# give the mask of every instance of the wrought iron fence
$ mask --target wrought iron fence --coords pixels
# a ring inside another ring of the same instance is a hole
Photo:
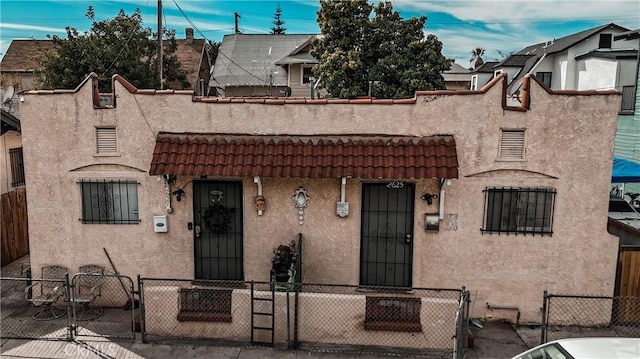
[[[281,347],[301,347],[312,350],[366,352],[382,349],[386,352],[427,354],[431,356],[450,358],[455,350],[457,358],[463,358],[466,349],[468,324],[468,292],[458,289],[397,288],[318,284],[263,282],[248,282],[147,278],[139,278],[142,310],[142,341],[147,342],[168,342],[195,339],[212,339],[222,343],[241,345],[254,344],[266,344]]]
[[[569,295],[548,294],[545,290],[544,294],[542,320],[541,343],[564,338],[592,336],[609,337],[640,337],[640,297],[618,297]]]

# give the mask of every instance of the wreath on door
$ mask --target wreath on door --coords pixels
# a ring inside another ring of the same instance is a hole
[[[219,234],[226,233],[231,223],[231,210],[220,204],[215,204],[210,206],[205,212],[203,217],[206,225],[212,233]]]

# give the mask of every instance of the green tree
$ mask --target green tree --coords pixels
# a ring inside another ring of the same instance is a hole
[[[275,26],[271,28],[271,34],[285,34],[286,28],[285,28],[281,26],[285,24],[285,22],[281,20],[282,11],[279,5],[278,3],[278,6],[275,12],[274,19],[271,23]]]
[[[473,68],[475,69],[479,67],[484,64],[484,61],[482,57],[485,53],[485,49],[480,47],[477,47],[471,51],[471,55],[472,55],[470,62],[474,64]]]
[[[323,37],[313,43],[311,54],[320,59],[320,64],[314,68],[314,74],[332,97],[351,98],[361,95],[368,95],[370,87],[372,96],[387,98],[405,98],[414,96],[416,90],[432,90],[445,88],[441,72],[451,67],[449,61],[441,54],[442,44],[434,35],[425,36],[423,32],[427,17],[403,19],[398,12],[394,11],[390,2],[381,2],[373,7],[366,0],[340,1],[321,0],[321,7],[317,14],[317,19]]]
[[[120,74],[138,88],[160,88],[160,82],[157,66],[157,35],[148,28],[142,27],[142,13],[137,8],[132,15],[128,15],[122,10],[112,19],[96,21],[93,7],[89,6],[85,16],[93,23],[89,32],[81,33],[74,27],[66,27],[66,38],[48,35],[54,45],[55,51],[49,52],[39,59],[42,69],[36,72],[36,84],[42,88],[56,88],[69,89],[74,88],[91,72],[98,73],[100,81],[100,91],[106,92],[110,90],[112,74]],[[177,46],[175,39],[175,30],[166,30],[163,39],[163,74],[165,83],[179,84],[182,88],[190,86],[175,54]]]

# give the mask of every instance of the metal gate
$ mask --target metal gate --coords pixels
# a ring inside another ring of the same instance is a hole
[[[71,298],[70,302],[71,308],[71,328],[74,336],[117,338],[134,338],[137,326],[136,313],[139,303],[135,296],[132,278],[122,275],[94,273],[78,273],[71,279]]]
[[[363,183],[361,246],[360,284],[372,286],[411,287],[412,283],[413,220],[414,216],[414,184],[401,182],[392,182],[388,183]]]
[[[68,274],[61,280],[32,278],[0,278],[0,289],[2,300],[0,307],[2,322],[0,338],[7,339],[72,340],[81,337],[135,338],[135,332],[139,330],[137,322],[138,300],[134,298],[133,281],[128,277],[114,274],[96,273],[78,273],[70,279]]]
[[[196,279],[227,280],[243,280],[243,243],[242,204],[242,183],[226,181],[193,181],[193,202],[195,276]]]

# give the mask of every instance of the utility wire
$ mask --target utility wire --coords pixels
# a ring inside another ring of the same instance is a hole
[[[266,79],[260,78],[248,70],[244,68],[238,64],[221,51],[218,51],[218,55],[222,55],[225,58],[230,62],[246,73],[262,82],[264,84],[266,84]],[[183,16],[189,23],[205,40],[210,41],[199,29],[185,13],[177,3],[176,0],[172,0],[176,6]],[[233,77],[235,77],[232,72]],[[231,70],[228,71],[231,72]],[[237,77],[236,80],[237,82]]]
[[[136,31],[136,27],[134,25],[128,38],[120,51],[116,57],[111,63],[107,69],[101,74],[103,78],[117,61],[127,47],[129,42],[133,36]]]

